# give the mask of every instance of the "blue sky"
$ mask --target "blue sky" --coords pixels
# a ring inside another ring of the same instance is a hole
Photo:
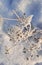
[[[4,16],[2,17],[14,18],[16,16],[12,15],[10,17],[9,13],[14,9],[15,10],[17,10],[18,15],[22,16],[24,12],[25,14],[26,12],[26,16],[28,16],[32,14],[34,15],[33,20],[32,21],[34,25],[36,25],[40,23],[42,24],[42,5],[42,0],[0,0],[0,15]],[[6,21],[6,23],[3,24],[7,24],[8,24],[8,25],[16,23],[16,21]],[[8,26],[6,25],[3,27]],[[42,26],[41,24],[41,29],[42,27]],[[4,21],[4,22],[5,22],[5,21]]]

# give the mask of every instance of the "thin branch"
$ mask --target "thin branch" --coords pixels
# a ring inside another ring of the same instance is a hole
[[[17,17],[19,20],[19,21],[24,22],[22,20],[18,15],[14,9],[13,12]]]
[[[13,12],[17,17],[19,20],[20,18],[14,9]]]
[[[18,19],[16,19],[4,18],[2,16],[2,19],[7,20],[17,20],[18,22]]]

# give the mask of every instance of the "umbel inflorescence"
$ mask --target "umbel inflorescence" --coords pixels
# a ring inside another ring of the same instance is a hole
[[[24,17],[19,17],[16,12],[16,11],[13,10],[12,13],[14,13],[17,17],[17,19],[1,18],[0,19],[2,23],[4,19],[5,20],[15,20],[19,22],[19,24],[10,26],[8,29],[7,33],[6,34],[9,38],[8,42],[9,40],[12,44],[13,42],[13,46],[12,48],[11,44],[7,44],[10,42],[7,43],[4,49],[5,49],[5,55],[8,55],[6,54],[11,55],[11,52],[14,56],[13,50],[14,52],[14,47],[17,47],[18,45],[22,46],[21,45],[23,46],[22,52],[26,60],[28,60],[28,63],[30,61],[37,60],[41,57],[42,57],[39,53],[40,51],[41,49],[42,51],[42,30],[38,29],[38,28],[32,26],[31,23],[33,16],[34,15],[31,15],[27,17],[26,18],[24,13]],[[33,27],[33,29],[31,28]]]

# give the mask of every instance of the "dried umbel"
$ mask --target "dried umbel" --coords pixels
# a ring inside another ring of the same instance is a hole
[[[15,20],[19,22],[21,26],[21,27],[17,25],[15,26],[9,27],[8,32],[9,33],[7,33],[10,38],[10,40],[14,42],[14,43],[21,42],[23,40],[27,39],[28,37],[31,33],[30,34],[31,28],[31,22],[33,15],[31,15],[27,17],[23,17],[23,18],[18,16],[18,15],[15,10],[12,10],[12,14],[13,12],[17,17],[17,19],[15,19],[3,18],[5,20]],[[25,15],[24,14],[24,16],[25,16]]]
[[[3,21],[3,20],[15,20],[19,22],[19,25],[17,24],[17,25],[13,25],[8,28],[7,35],[9,37],[9,40],[8,41],[12,42],[10,44],[12,43],[13,44],[13,46],[11,45],[12,47],[10,47],[10,45],[8,45],[9,42],[7,43],[7,45],[5,46],[4,50],[5,50],[5,55],[10,55],[13,54],[15,46],[17,48],[20,43],[20,45],[18,50],[19,50],[21,45],[23,46],[22,52],[24,54],[25,59],[29,62],[29,61],[34,61],[35,59],[39,59],[40,55],[38,53],[39,50],[41,50],[41,45],[42,45],[42,30],[39,30],[40,29],[34,28],[32,29],[31,25],[32,17],[33,17],[33,15],[30,15],[29,17],[20,17],[17,15],[16,11],[13,10],[12,12],[17,16],[17,19],[9,19],[9,18],[0,18],[0,21]],[[24,14],[25,15],[25,14]],[[0,22],[1,23],[1,22]],[[5,40],[6,40],[6,39]],[[7,45],[8,45],[8,46]],[[8,46],[9,46],[9,47]],[[16,50],[16,49],[15,49]],[[20,54],[21,54],[21,53]]]

